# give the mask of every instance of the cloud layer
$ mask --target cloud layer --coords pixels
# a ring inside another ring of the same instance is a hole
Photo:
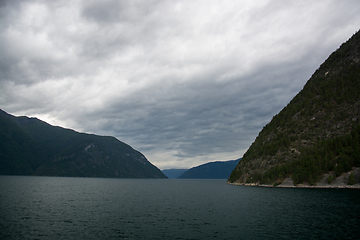
[[[235,159],[242,156],[263,126],[292,99],[327,56],[357,31],[360,25],[360,5],[357,0],[335,1],[284,1],[280,0],[262,1],[145,1],[38,1],[0,1],[0,107],[11,114],[35,116],[52,124],[87,132],[114,136],[144,153],[151,162],[162,169],[174,167],[181,168],[191,167],[210,161]]]

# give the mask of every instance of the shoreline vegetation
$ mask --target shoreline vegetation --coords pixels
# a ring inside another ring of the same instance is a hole
[[[228,184],[237,186],[241,186],[260,187],[279,188],[314,188],[325,189],[329,188],[334,189],[360,189],[360,184],[350,185],[326,185],[322,186],[318,185],[313,185],[315,186],[304,184],[300,184],[295,186],[293,185],[276,185],[278,186],[262,184],[252,183],[235,183],[227,182]]]
[[[354,189],[360,189],[360,184],[357,180],[355,184],[349,184],[349,180],[351,175],[358,179],[360,176],[360,168],[353,168],[353,170],[346,173],[344,173],[340,176],[329,182],[329,177],[333,176],[333,173],[331,172],[324,174],[321,180],[314,185],[307,183],[303,183],[295,185],[291,178],[285,178],[281,183],[277,182],[273,184],[260,184],[259,182],[255,183],[233,182],[227,181],[228,184],[232,185],[241,186],[264,187],[268,187],[291,188],[319,188]]]

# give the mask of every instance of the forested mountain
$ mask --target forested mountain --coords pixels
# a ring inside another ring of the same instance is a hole
[[[204,164],[191,168],[182,174],[179,178],[203,179],[227,179],[231,172],[237,164],[238,163],[240,159],[236,159],[238,160],[225,161],[221,161],[211,162]]]
[[[145,156],[128,145],[112,137],[81,133],[68,129],[52,126],[36,118],[20,117],[15,117],[0,110],[0,174],[5,175],[31,175],[54,176],[95,177],[138,178],[167,178],[164,174],[147,160]]]
[[[302,183],[314,185],[323,178],[324,174],[328,174],[328,184],[333,181],[343,173],[351,171],[355,167],[360,167],[360,33],[359,31],[334,52],[327,59],[315,72],[303,88],[291,101],[287,106],[274,116],[270,123],[264,127],[227,180],[231,183],[249,183],[277,185],[282,183],[285,178],[292,178],[294,185]],[[348,183],[353,184],[360,181],[357,174],[349,176]]]

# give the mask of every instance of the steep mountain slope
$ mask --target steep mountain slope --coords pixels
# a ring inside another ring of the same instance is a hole
[[[187,171],[189,169],[165,169],[161,171],[169,178],[176,178],[180,177],[183,173]]]
[[[15,175],[35,175],[58,176],[101,177],[138,178],[167,178],[159,169],[154,166],[139,152],[122,142],[113,137],[100,136],[76,132],[72,130],[59,127],[52,126],[36,118],[20,117],[15,117],[0,110],[0,174]]]
[[[230,174],[234,168],[238,163],[240,159],[236,159],[238,160],[225,161],[221,161],[211,162],[194,167],[190,169],[181,175],[179,178],[203,179],[227,179]]]
[[[234,183],[280,184],[287,177],[291,177],[295,185],[302,183],[314,185],[323,177],[325,173],[329,173],[328,182],[330,183],[344,172],[348,172],[354,167],[360,167],[360,32],[357,32],[325,61],[315,72],[304,87],[280,113],[274,116],[270,123],[264,127],[248,150],[244,155],[242,160],[230,175],[229,182]],[[358,176],[351,176],[352,183],[359,182]]]

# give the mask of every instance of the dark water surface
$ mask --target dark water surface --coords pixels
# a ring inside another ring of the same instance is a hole
[[[352,189],[300,189],[266,188],[227,185],[225,180],[149,179],[117,179],[5,176],[0,176],[0,239],[201,239],[360,239],[360,190]]]

